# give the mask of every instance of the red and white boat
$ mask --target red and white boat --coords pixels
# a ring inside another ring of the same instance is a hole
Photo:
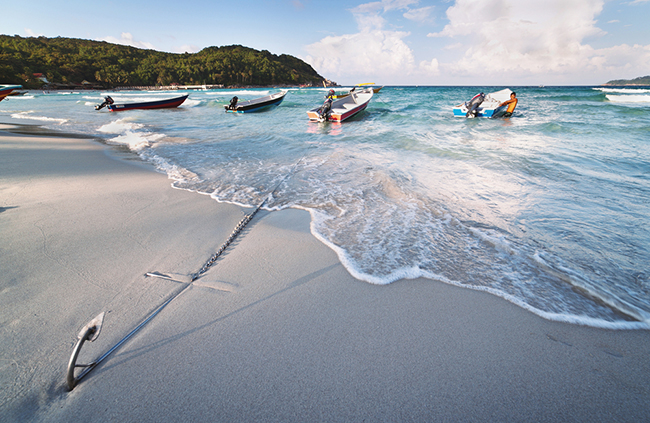
[[[11,94],[11,92],[17,89],[21,89],[23,87],[20,85],[0,85],[0,101],[3,99],[7,96]]]
[[[352,117],[365,110],[374,94],[372,88],[361,90],[354,90],[346,97],[338,99],[332,101],[330,110],[326,110],[325,105],[312,109],[307,112],[309,119],[312,121],[325,122],[323,121],[341,122]]]

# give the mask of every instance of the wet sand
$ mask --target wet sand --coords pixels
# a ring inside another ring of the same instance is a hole
[[[44,134],[24,135],[5,125],[0,132],[0,421],[225,421],[644,421],[650,413],[650,332],[606,330],[547,321],[495,296],[424,279],[404,280],[385,286],[374,286],[352,278],[331,250],[310,235],[310,214],[300,210],[260,211],[211,268],[188,288],[185,283],[144,276],[151,271],[189,275],[201,268],[250,209],[220,203],[201,195],[171,188],[171,180],[127,152],[89,140]],[[65,382],[65,369],[80,329],[101,311],[107,314],[98,340],[84,345],[78,362],[90,362],[106,352],[162,303],[185,288],[184,292],[68,392]]]

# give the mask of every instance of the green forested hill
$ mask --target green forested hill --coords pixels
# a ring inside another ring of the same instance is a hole
[[[613,80],[606,83],[605,85],[641,85],[650,86],[650,75],[648,76],[640,77],[630,80]]]
[[[96,41],[68,38],[24,37],[0,35],[0,83],[20,84],[27,88],[37,88],[43,83],[36,79],[33,73],[42,73],[50,83],[80,83],[86,81],[109,87],[117,86],[166,85],[177,83],[183,85],[210,84],[237,85],[290,85],[307,84],[322,85],[323,78],[309,65],[297,58],[287,55],[277,55],[237,45],[222,47],[208,47],[197,53],[174,54]]]

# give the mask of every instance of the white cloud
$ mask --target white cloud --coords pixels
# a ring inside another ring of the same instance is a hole
[[[440,74],[438,61],[434,57],[430,62],[422,61],[419,66],[423,74],[427,76],[437,76]]]
[[[402,15],[407,19],[417,22],[427,22],[431,20],[431,14],[434,8],[433,6],[430,6],[417,9],[410,9]]]
[[[329,78],[344,83],[341,78],[352,83],[359,83],[353,79],[366,78],[377,79],[385,83],[401,83],[407,75],[433,76],[439,73],[437,60],[424,61],[417,65],[412,51],[404,40],[410,36],[410,32],[383,29],[388,24],[383,14],[390,11],[404,11],[404,16],[412,20],[427,19],[433,7],[410,8],[418,4],[420,0],[383,0],[359,5],[349,10],[355,17],[359,33],[329,36],[304,48],[310,54],[304,59],[321,74]]]
[[[33,31],[29,28],[24,28],[25,34],[29,37],[39,37],[45,35],[43,34],[38,34]]]
[[[383,0],[382,3],[384,6],[384,11],[408,9],[410,5],[417,5],[419,2],[419,0]]]
[[[605,34],[596,24],[596,18],[602,11],[604,0],[550,0],[543,2],[536,0],[458,0],[446,12],[449,23],[440,32],[429,34],[430,37],[447,37],[461,42],[465,47],[464,56],[455,61],[439,65],[447,74],[467,77],[480,75],[482,80],[497,78],[504,81],[552,75],[556,77],[572,79],[572,83],[587,82],[587,78],[631,66],[639,67],[649,62],[648,46],[619,46],[606,49],[594,49],[585,42],[591,37],[597,37]]]
[[[309,55],[306,59],[318,72],[331,78],[372,77],[383,77],[398,76],[413,69],[414,58],[410,49],[402,39],[410,34],[406,32],[373,30],[339,36],[329,36],[316,43],[306,46]]]
[[[394,10],[405,10],[404,17],[411,20],[426,20],[433,8],[431,7],[425,7],[417,9],[410,8],[411,5],[417,5],[420,0],[384,0],[361,4],[349,10],[354,15],[360,30],[382,29],[386,21],[380,14]]]
[[[182,45],[182,46],[174,48],[173,52],[176,53],[195,53],[199,51],[199,47],[195,45]]]
[[[105,37],[99,40],[117,44],[133,46],[134,47],[148,49],[156,49],[151,43],[138,41],[133,39],[132,33],[123,32],[118,40],[118,38],[111,36]]]

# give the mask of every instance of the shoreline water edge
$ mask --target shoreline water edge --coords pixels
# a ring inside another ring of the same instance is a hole
[[[108,93],[119,102],[157,101],[170,92],[65,92],[23,95],[4,106],[0,113],[19,119],[36,119],[45,127],[78,134],[89,134],[110,144],[124,145],[173,178],[175,187],[205,194],[221,202],[256,207],[274,187],[279,188],[264,206],[269,210],[292,208],[307,210],[312,214],[312,234],[336,251],[343,264],[356,278],[374,284],[388,284],[404,278],[422,277],[493,293],[548,319],[618,329],[647,328],[650,321],[650,278],[643,263],[650,261],[650,229],[644,200],[650,193],[650,187],[643,171],[650,161],[644,109],[650,100],[647,89],[592,87],[516,87],[522,99],[513,119],[477,120],[450,118],[451,106],[474,95],[476,87],[387,87],[377,94],[366,111],[345,125],[308,123],[304,111],[321,102],[325,89],[291,89],[281,107],[253,116],[228,117],[220,110],[235,93],[244,99],[269,94],[270,90],[194,90],[180,108],[166,111],[119,114],[97,112],[92,108]]]
[[[251,207],[225,203],[182,189],[169,189],[173,182],[129,151],[116,146],[103,146],[78,134],[67,135],[16,123],[26,121],[3,118],[0,130],[1,183],[0,226],[4,239],[0,264],[5,276],[0,291],[2,363],[0,410],[9,421],[132,420],[170,421],[187,418],[217,421],[394,420],[513,421],[641,421],[650,409],[649,344],[648,331],[611,330],[546,320],[500,297],[419,277],[377,286],[353,278],[330,247],[312,235],[314,215],[294,208],[261,211],[213,267],[157,317],[70,393],[64,386],[63,371],[80,327],[102,310],[108,312],[100,339],[85,347],[80,361],[96,359],[160,304],[186,286],[182,283],[143,276],[152,271],[191,275],[213,254]]]
[[[175,187],[207,195],[220,202],[255,208],[264,199],[267,211],[294,208],[311,212],[311,232],[336,253],[348,271],[358,279],[380,285],[421,277],[495,294],[547,319],[618,329],[644,329],[650,324],[649,276],[643,264],[650,259],[648,217],[643,199],[650,191],[643,169],[650,155],[644,130],[643,110],[650,101],[647,89],[580,87],[517,88],[524,97],[513,119],[476,121],[451,117],[444,106],[474,87],[387,87],[376,98],[368,111],[346,125],[306,123],[303,110],[327,89],[291,89],[282,106],[270,112],[235,118],[217,112],[234,92],[247,97],[270,93],[266,90],[204,90],[192,93],[180,108],[151,113],[112,114],[93,111],[91,99],[101,100],[100,93],[32,94],[9,103],[1,113],[15,119],[35,119],[44,127],[83,135],[89,133],[107,143],[125,146],[173,178]],[[133,91],[112,94],[121,102],[157,101],[170,93]],[[592,123],[595,116],[601,122],[596,128]]]

